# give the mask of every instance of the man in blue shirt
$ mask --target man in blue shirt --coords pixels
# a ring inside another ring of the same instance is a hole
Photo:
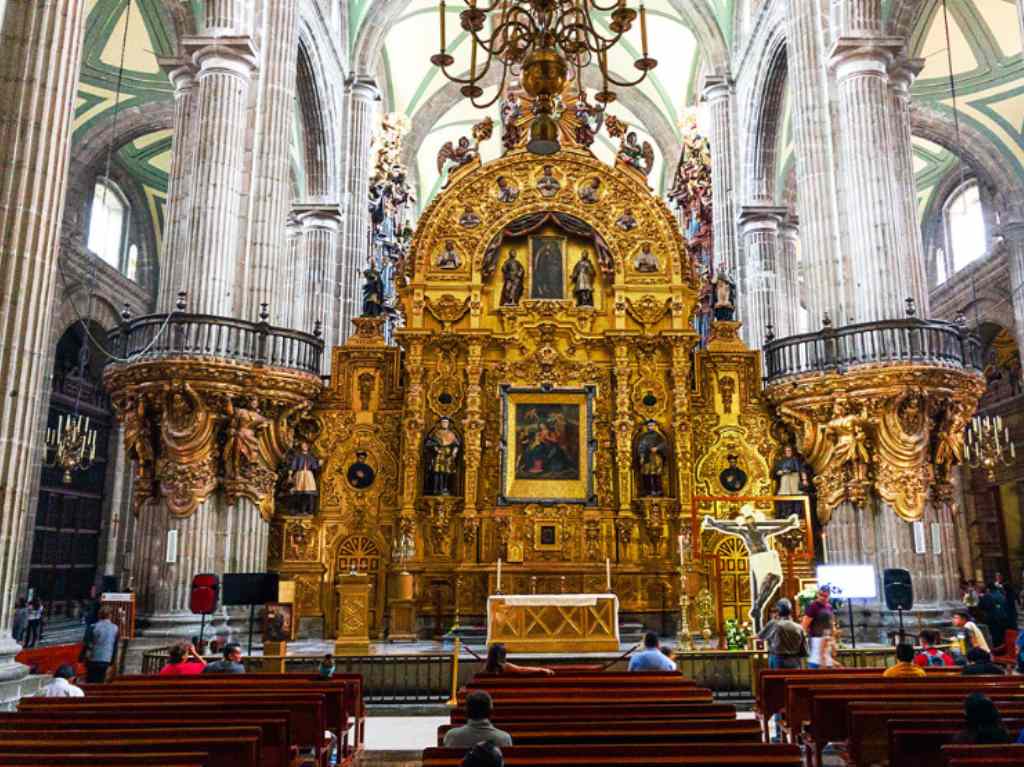
[[[659,649],[659,638],[655,632],[647,632],[644,637],[644,650],[634,655],[629,659],[628,672],[646,672],[650,671],[671,672],[677,671],[676,664]]]

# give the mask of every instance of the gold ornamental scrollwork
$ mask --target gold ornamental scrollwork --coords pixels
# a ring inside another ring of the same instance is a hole
[[[818,493],[817,514],[823,524],[828,522],[833,511],[844,501],[863,506],[872,490],[906,522],[922,518],[933,485],[939,484],[932,497],[939,503],[949,496],[943,485],[948,483],[949,469],[962,457],[962,431],[984,388],[980,374],[924,365],[893,365],[818,377],[795,386],[788,383],[769,387],[767,392],[784,423],[797,435],[800,450],[814,469]]]
[[[625,302],[627,312],[637,322],[646,329],[659,323],[669,312],[671,308],[671,301],[667,299],[659,299],[652,295],[646,295],[636,300],[627,298]]]
[[[441,323],[444,330],[448,330],[452,325],[463,317],[470,310],[470,301],[468,297],[461,300],[450,294],[445,294],[436,299],[427,298],[425,304],[428,311]]]

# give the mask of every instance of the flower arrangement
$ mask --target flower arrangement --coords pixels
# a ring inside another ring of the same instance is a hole
[[[742,650],[748,648],[752,633],[749,624],[745,622],[741,624],[735,619],[727,619],[725,622],[725,637],[728,650]]]

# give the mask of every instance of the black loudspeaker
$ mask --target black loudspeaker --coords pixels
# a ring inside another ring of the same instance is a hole
[[[220,588],[219,576],[212,574],[198,574],[193,577],[190,596],[190,609],[192,613],[206,615],[216,612]]]
[[[275,573],[226,573],[223,577],[222,601],[225,606],[243,606],[264,604],[278,601],[279,574]]]
[[[884,594],[887,608],[892,611],[905,610],[911,610],[913,606],[913,591],[911,575],[906,569],[888,568],[883,571]]]

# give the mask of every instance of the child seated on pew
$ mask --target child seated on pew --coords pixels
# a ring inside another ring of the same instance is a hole
[[[954,743],[975,745],[998,744],[1011,743],[1011,737],[1002,722],[1000,713],[994,703],[986,696],[980,693],[973,693],[965,699],[964,707],[966,722],[965,729],[955,736]]]

